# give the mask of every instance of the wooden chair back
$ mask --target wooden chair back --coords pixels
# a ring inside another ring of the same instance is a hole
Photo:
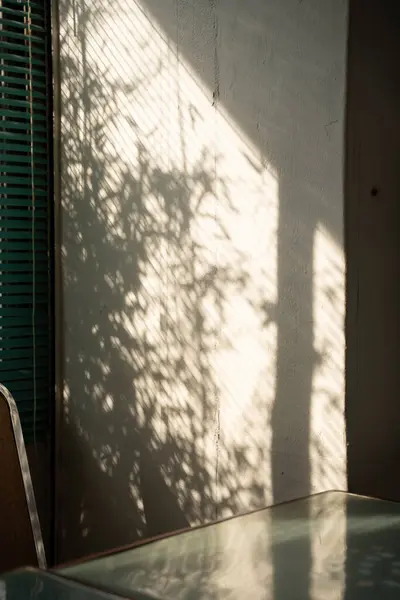
[[[10,392],[0,383],[0,573],[24,566],[34,566],[46,569],[46,562],[43,542],[29,467],[18,411],[14,400]]]

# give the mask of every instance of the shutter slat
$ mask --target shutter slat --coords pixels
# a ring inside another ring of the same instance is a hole
[[[36,221],[40,222],[44,219],[48,220],[48,215],[47,215],[44,207],[37,207],[35,204],[35,210],[34,214],[31,207],[18,207],[20,208],[3,207],[0,203],[0,218],[6,219],[4,218],[14,219],[14,222],[21,223],[27,223],[31,222],[33,216],[35,216]],[[1,255],[0,260],[4,260],[4,254]]]
[[[17,176],[13,175],[4,175],[6,176],[0,174],[0,184],[7,184],[16,185],[14,184],[27,185],[31,190],[32,182],[33,180],[36,186],[45,187],[47,183],[45,179],[37,177],[32,177],[29,171],[23,176],[22,174]]]
[[[36,338],[31,337],[27,338],[29,342],[29,346],[21,347],[23,348],[17,348],[22,351],[22,350],[32,348],[34,341],[38,347],[41,346],[42,352],[47,354],[49,342],[49,338],[41,337],[40,338],[34,337]],[[4,352],[13,350],[17,349],[16,346],[11,344],[11,340],[5,340],[6,344],[10,341],[10,344],[4,346]],[[15,342],[14,338],[11,339]]]
[[[32,394],[30,390],[26,391],[19,391],[19,406],[24,408],[21,410],[31,410],[32,406],[31,406],[33,398]],[[43,388],[39,391],[37,390],[37,399],[44,400],[48,392],[47,388]],[[44,410],[39,408],[40,412]]]
[[[31,209],[31,218],[27,215],[22,214],[18,215],[19,210],[4,209],[4,217],[8,219],[6,227],[8,231],[15,229],[23,230],[27,229],[31,232],[33,231],[48,230],[48,226],[47,221],[43,219],[43,212],[42,216],[38,215],[36,210],[34,213]],[[0,232],[4,231],[0,225]],[[0,211],[0,219],[2,215],[1,208]],[[2,257],[0,254],[0,261],[4,259]],[[34,219],[34,224],[31,223]]]
[[[1,310],[2,318],[6,317],[10,317],[16,320],[20,325],[24,324],[31,327],[32,321],[31,312],[30,307],[20,306],[11,308],[2,306]],[[47,310],[39,311],[39,307],[35,314],[35,318],[37,323],[47,324],[48,314]]]
[[[5,151],[9,151],[18,153],[27,151],[27,144],[15,144],[9,143],[5,141],[0,141],[0,160],[4,160],[3,157],[7,155],[2,153]],[[45,144],[43,149],[38,143],[34,147],[36,153],[40,152],[46,154],[47,152],[47,148]],[[30,154],[31,156],[31,151]]]
[[[12,105],[5,108],[1,108],[1,115],[8,120],[0,122],[0,131],[9,131],[13,129],[20,129],[23,127],[25,132],[32,133],[32,125],[34,130],[33,133],[40,131],[36,127],[44,127],[45,132],[47,125],[47,120],[46,116],[43,112],[42,108],[36,112],[34,118],[29,114],[29,110],[12,110]]]
[[[4,363],[7,360],[18,359],[14,361],[17,369],[18,367],[18,360],[33,357],[34,355],[33,347],[28,348],[4,349],[0,349],[0,361]],[[38,358],[47,356],[47,345],[36,344],[35,351],[37,359]]]
[[[28,133],[18,133],[10,131],[2,131],[0,127],[0,140],[12,141],[14,140],[23,141],[31,143],[40,143],[45,144],[42,137],[37,136],[33,136]]]
[[[26,8],[31,7],[29,8],[34,9],[38,11],[39,13],[44,11],[44,6],[36,2],[34,2],[30,0],[7,0],[7,4],[11,4],[19,7],[23,6]]]
[[[0,122],[1,129],[5,128],[6,130],[21,122],[27,125],[30,131],[31,128],[31,123],[33,123],[34,129],[37,124],[42,125],[46,120],[46,116],[37,112],[35,114],[33,118],[30,114],[28,110],[22,111],[20,110],[2,109],[0,115],[8,119],[4,125],[5,122]]]
[[[0,173],[4,173],[11,174],[9,173],[27,174],[31,174],[31,167],[28,165],[21,166],[9,165],[4,165],[0,164]],[[47,174],[47,170],[36,167],[34,176],[42,176]]]
[[[13,391],[19,394],[19,392],[27,392],[29,391],[32,396],[32,381],[29,381],[26,376],[27,372],[23,372],[21,376],[17,372],[12,372],[13,375],[3,374],[2,381],[5,385],[12,383]],[[42,392],[47,389],[48,384],[47,371],[43,371],[40,377],[37,372],[37,376],[36,385],[38,391]]]
[[[46,422],[49,417],[47,411],[40,407],[36,408],[36,414],[33,413],[32,408],[32,402],[30,408],[28,404],[22,404],[20,412],[19,413],[25,423],[25,427],[33,433],[33,427],[35,427],[37,433],[38,428],[43,429],[46,427]],[[26,432],[25,435],[26,438]]]
[[[26,13],[24,10],[2,6],[1,9],[1,13],[12,16],[22,18],[26,17]],[[4,21],[5,25],[6,24],[8,23],[8,19],[1,18],[0,21]],[[32,15],[32,17],[36,16],[37,19],[39,14],[39,11],[38,14]]]
[[[3,366],[6,361],[14,362],[12,363],[15,364],[15,368],[22,368],[22,363],[17,362],[21,359],[32,359],[34,355],[33,347],[29,348],[5,349],[0,349],[0,362]],[[36,344],[35,351],[37,359],[47,356],[47,345],[41,346],[38,344]],[[28,363],[31,364],[31,361]],[[11,370],[15,370],[14,368]]]
[[[6,23],[8,27],[11,27],[18,30],[23,30],[27,31],[27,22],[19,22],[15,20],[8,19]],[[44,34],[44,27],[32,23],[30,27],[32,31],[36,34],[37,33]],[[2,35],[8,34],[7,30],[3,30]],[[35,38],[41,43],[41,37]],[[0,6],[0,10],[2,11],[5,9]],[[2,19],[0,19],[0,23],[5,21]],[[24,36],[24,38],[28,36]]]
[[[1,154],[1,160],[14,163],[25,163],[32,164],[32,157],[27,155],[9,154]],[[47,163],[46,157],[38,156],[34,156],[34,163],[42,165],[46,165]]]
[[[36,414],[33,413],[32,408],[32,399],[29,403],[25,401],[20,403],[20,408],[19,412],[21,416],[25,417],[25,421],[29,427],[33,430],[33,426],[35,422],[35,427],[45,427],[45,422],[48,418],[48,412],[41,407],[39,405],[36,410]]]
[[[20,13],[22,17],[27,16],[27,9],[29,5],[33,9],[36,9],[31,11],[31,17],[33,17],[37,14],[41,14],[44,15],[44,6],[37,3],[29,2],[29,4],[27,0],[15,0],[12,2],[11,0],[7,0],[7,6],[13,6],[12,10]]]
[[[38,343],[43,344],[43,340],[50,340],[49,332],[42,332],[38,331],[34,332],[33,330],[32,313],[31,314],[31,318],[29,323],[19,324],[17,323],[15,327],[11,327],[10,323],[7,323],[7,328],[3,329],[10,333],[3,334],[3,330],[0,325],[0,339],[8,340],[9,338],[14,340],[13,344],[14,344],[13,348],[18,347],[25,348],[28,342],[30,344],[33,338],[37,339]],[[26,338],[21,333],[22,328],[25,330]],[[19,330],[19,339],[15,339]],[[13,322],[13,319],[9,319],[10,322]]]
[[[0,373],[2,377],[2,382],[8,387],[10,386],[6,385],[11,382],[16,381],[20,382],[25,381],[27,386],[25,389],[33,389],[32,384],[34,372],[32,366],[29,368],[21,368],[18,370],[8,371],[0,369]],[[38,366],[36,371],[36,375],[37,381],[42,380],[46,381],[48,376],[48,365],[44,366]]]
[[[0,210],[0,219],[3,211],[4,218],[8,218],[7,225],[3,227],[9,231],[13,229],[26,229],[30,231],[39,231],[43,229],[48,230],[48,224],[44,217],[46,216],[43,211],[31,210],[28,212],[31,214],[27,214],[29,206],[27,207],[20,211],[7,208]],[[0,233],[4,230],[0,225]],[[0,261],[3,259],[0,255]]]
[[[18,96],[29,97],[30,93],[25,89],[23,87],[19,88],[4,87],[3,85],[2,93],[7,95],[8,96]],[[43,92],[39,92],[35,91],[32,90],[31,95],[33,99],[43,100],[45,98],[45,94]],[[9,102],[8,98],[6,102]]]
[[[6,262],[18,262],[23,261],[29,264],[32,260],[32,254],[28,252],[11,252],[3,251],[0,256],[0,264],[4,264]],[[36,253],[36,257],[35,264],[39,265],[45,262],[47,270],[48,257],[47,252],[41,253]]]
[[[20,78],[2,74],[0,74],[0,83],[3,84],[14,84],[19,86],[23,86],[23,85],[27,86],[29,82],[28,78]],[[36,81],[35,84],[35,88],[39,87],[45,89],[45,81]]]
[[[31,337],[26,339],[29,341],[29,345],[17,349],[21,351],[25,349],[32,348],[34,343],[38,346],[41,344],[47,356],[49,339],[47,341],[45,337],[40,339]],[[15,343],[15,339],[6,340],[2,340],[2,350],[7,351],[11,350],[16,349]],[[1,356],[0,359],[1,361]],[[4,341],[4,345],[3,342]]]
[[[4,272],[0,271],[0,285],[11,284],[33,284],[37,287],[41,285],[47,285],[48,281],[47,272],[47,267],[46,270],[38,266],[34,270],[28,266],[26,269],[20,271]],[[6,263],[2,263],[2,268],[8,264]],[[34,275],[36,279],[33,279]]]
[[[29,48],[29,44],[32,44],[32,49],[34,43],[42,43],[42,38],[35,35],[29,35],[28,30],[27,24],[16,22],[18,21],[8,20],[7,23],[7,27],[18,28],[23,28],[27,33],[20,33],[12,31],[8,29],[1,29],[1,38],[8,38],[16,40],[20,40],[25,42],[24,46]],[[36,52],[37,47],[36,44],[34,47]]]
[[[25,54],[26,54],[26,59],[29,65],[30,58],[29,53],[30,55],[29,45],[25,44],[20,44],[16,42],[0,41],[0,49],[7,50],[16,50]],[[35,46],[34,49],[34,53],[36,54],[45,55],[45,49],[39,48]],[[7,36],[10,33],[6,31],[1,31],[1,38],[7,38]],[[28,42],[28,37],[22,36]]]
[[[17,207],[26,208],[24,209],[32,208],[33,203],[31,198],[20,198],[16,197],[8,198],[4,198],[0,193],[0,205],[5,211]],[[46,207],[47,205],[46,199],[41,196],[37,196],[35,199],[35,210],[41,209]]]
[[[45,83],[46,79],[43,76],[41,70],[30,67],[28,62],[27,67],[19,66],[18,65],[4,64],[2,66],[2,72],[5,74],[11,73],[14,74],[19,74],[24,76],[28,78],[33,77],[35,77],[35,85]]]
[[[29,52],[27,56],[22,56],[14,54],[8,53],[6,55],[7,60],[12,61],[18,63],[22,63],[25,65],[24,70],[28,76],[30,72],[30,64],[37,67],[45,68],[46,65],[45,60],[40,60],[36,58],[29,59]],[[8,50],[2,46],[7,44],[0,42],[0,51]],[[5,73],[14,66],[13,64],[12,67],[6,67],[2,69]]]
[[[37,293],[33,296],[33,294],[0,294],[0,306],[7,306],[24,305],[29,306],[33,305],[33,298],[35,299],[35,304],[38,305],[43,304],[47,304],[48,299],[47,296],[47,290],[43,290],[42,293]]]
[[[18,372],[18,369],[23,369],[25,368],[33,370],[33,359],[26,359],[22,358],[17,361],[13,360],[8,361],[8,360],[3,361],[2,362],[0,358],[0,373],[2,369],[8,372],[12,373],[13,372]],[[48,361],[44,358],[38,358],[35,362],[36,368],[40,367],[44,368],[48,365]],[[15,371],[13,367],[14,363],[19,363],[19,366],[15,365]]]
[[[27,108],[29,109],[31,105],[31,103],[29,99],[25,101],[14,99],[16,98],[11,98],[5,97],[1,98],[0,96],[0,106],[3,105],[7,106],[11,105],[17,107]],[[13,93],[12,92],[7,90],[3,93],[5,94],[9,94],[13,95]]]
[[[29,240],[2,240],[0,235],[0,252],[3,248],[9,250],[21,250],[26,251],[27,248],[32,248],[32,242]],[[36,250],[40,252],[46,251],[49,245],[45,242],[39,241],[37,243]],[[0,282],[2,276],[0,271]]]
[[[30,230],[25,231],[11,230],[1,230],[0,233],[2,240],[12,239],[16,240],[25,239],[32,240],[32,231]],[[39,227],[35,227],[36,231],[40,235],[41,231]],[[43,239],[47,240],[47,236]]]

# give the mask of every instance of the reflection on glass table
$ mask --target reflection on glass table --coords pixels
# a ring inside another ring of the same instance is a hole
[[[231,599],[272,599],[276,600],[303,599],[339,600],[344,599],[372,599],[387,600],[400,597],[400,504],[359,497],[339,492],[329,492],[285,504],[142,544],[123,551],[64,568],[57,572],[65,576],[133,598],[143,593],[168,600]]]
[[[24,569],[0,576],[0,600],[111,600],[120,600],[117,596],[93,589],[47,572],[36,569]]]

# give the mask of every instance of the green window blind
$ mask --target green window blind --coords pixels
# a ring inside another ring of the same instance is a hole
[[[53,392],[52,309],[52,295],[51,276],[52,269],[51,150],[51,134],[50,25],[47,0],[0,0],[0,381],[10,389],[16,400],[26,441],[42,440],[49,432],[51,398]]]

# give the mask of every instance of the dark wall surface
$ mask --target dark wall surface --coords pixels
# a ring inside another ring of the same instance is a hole
[[[400,18],[400,5],[387,0],[382,2],[354,0],[350,3],[350,26],[348,68],[346,227],[348,271],[347,323],[347,425],[349,490],[356,493],[400,500],[400,479],[397,474],[400,455],[400,409],[398,380],[400,340],[399,331],[399,224],[398,213],[400,185],[400,83],[398,61],[400,46],[399,30]]]

